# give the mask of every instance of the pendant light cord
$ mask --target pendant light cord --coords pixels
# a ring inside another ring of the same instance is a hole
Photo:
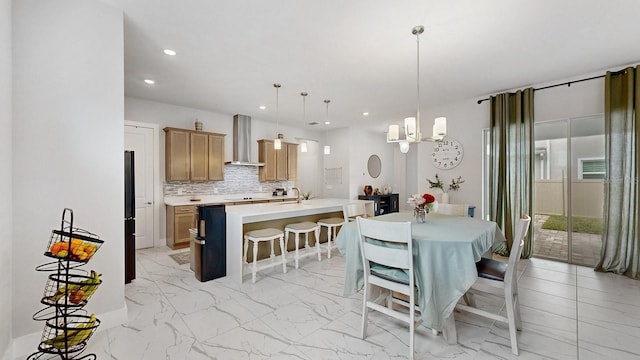
[[[276,137],[278,137],[279,131],[279,89],[281,86],[282,85],[278,83],[274,83],[273,85],[276,89],[276,135],[277,133]]]
[[[300,96],[301,95],[303,99],[303,123],[306,123],[306,96],[309,94],[306,92],[301,92]]]
[[[416,125],[416,136],[419,137],[421,136],[420,129],[420,41],[419,36],[422,31],[418,31],[416,34],[417,60],[416,64],[417,72],[417,81],[416,85],[417,89],[417,104]]]

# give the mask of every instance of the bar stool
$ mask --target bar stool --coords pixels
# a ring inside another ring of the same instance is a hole
[[[327,227],[327,246],[328,258],[331,258],[332,241],[335,246],[335,240],[337,233],[337,228],[345,223],[345,218],[332,217],[318,220],[317,224],[321,227]]]
[[[284,231],[285,229],[285,237],[287,246],[288,248],[289,237],[289,233],[294,233],[295,235],[294,239],[295,245],[295,268],[298,269],[299,267],[299,235],[303,232],[305,235],[305,248],[310,248],[309,241],[309,233],[314,231],[315,235],[315,239],[316,243],[315,246],[317,250],[318,260],[321,261],[321,251],[319,243],[319,238],[320,226],[313,222],[301,222],[286,225]]]
[[[271,253],[270,258],[275,259],[274,244],[274,240],[279,238],[281,250],[283,272],[287,273],[285,256],[286,250],[284,246],[284,234],[281,230],[273,228],[267,228],[265,229],[255,230],[245,233],[244,238],[244,262],[247,263],[247,257],[249,241],[253,241],[253,254],[252,277],[252,281],[254,284],[256,280],[257,264],[257,255],[259,242],[270,241],[271,245]]]

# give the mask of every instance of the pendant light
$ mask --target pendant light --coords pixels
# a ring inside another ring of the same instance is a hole
[[[416,117],[408,117],[404,119],[404,125],[405,139],[400,139],[400,126],[396,124],[389,125],[387,135],[387,142],[398,142],[402,153],[408,153],[410,144],[420,142],[424,140],[431,141],[441,141],[446,134],[446,117],[439,117],[435,119],[432,136],[431,138],[423,139],[420,128],[420,44],[419,37],[424,31],[424,26],[419,25],[412,28],[412,34],[416,36],[416,46],[417,50],[416,63],[417,68],[416,97]]]
[[[330,155],[331,151],[330,146],[327,144],[326,143],[328,142],[328,129],[327,127],[326,134],[325,143],[326,145],[324,147],[324,155]],[[331,100],[327,99],[323,101],[326,105],[326,119],[325,124],[328,125],[330,124],[329,119],[329,105],[330,101]]]
[[[283,136],[279,131],[279,90],[281,86],[282,85],[278,83],[274,83],[273,85],[276,90],[276,131],[277,135],[275,140],[274,141],[274,149],[276,150],[280,150],[282,146],[281,141],[283,137]]]
[[[301,92],[301,94],[303,102],[303,123],[306,123],[306,96],[309,94],[306,92]],[[306,141],[303,141],[300,146],[301,150],[302,153],[306,153],[308,152],[307,143]]]

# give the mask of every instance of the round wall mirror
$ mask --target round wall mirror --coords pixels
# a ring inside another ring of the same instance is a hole
[[[373,178],[377,178],[380,174],[381,172],[382,166],[380,158],[376,155],[374,154],[369,157],[367,165],[369,175]]]

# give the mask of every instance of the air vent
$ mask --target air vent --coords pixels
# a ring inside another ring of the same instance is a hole
[[[318,125],[319,123],[315,121],[311,122],[309,122],[308,125],[313,125],[311,126],[315,125]]]

